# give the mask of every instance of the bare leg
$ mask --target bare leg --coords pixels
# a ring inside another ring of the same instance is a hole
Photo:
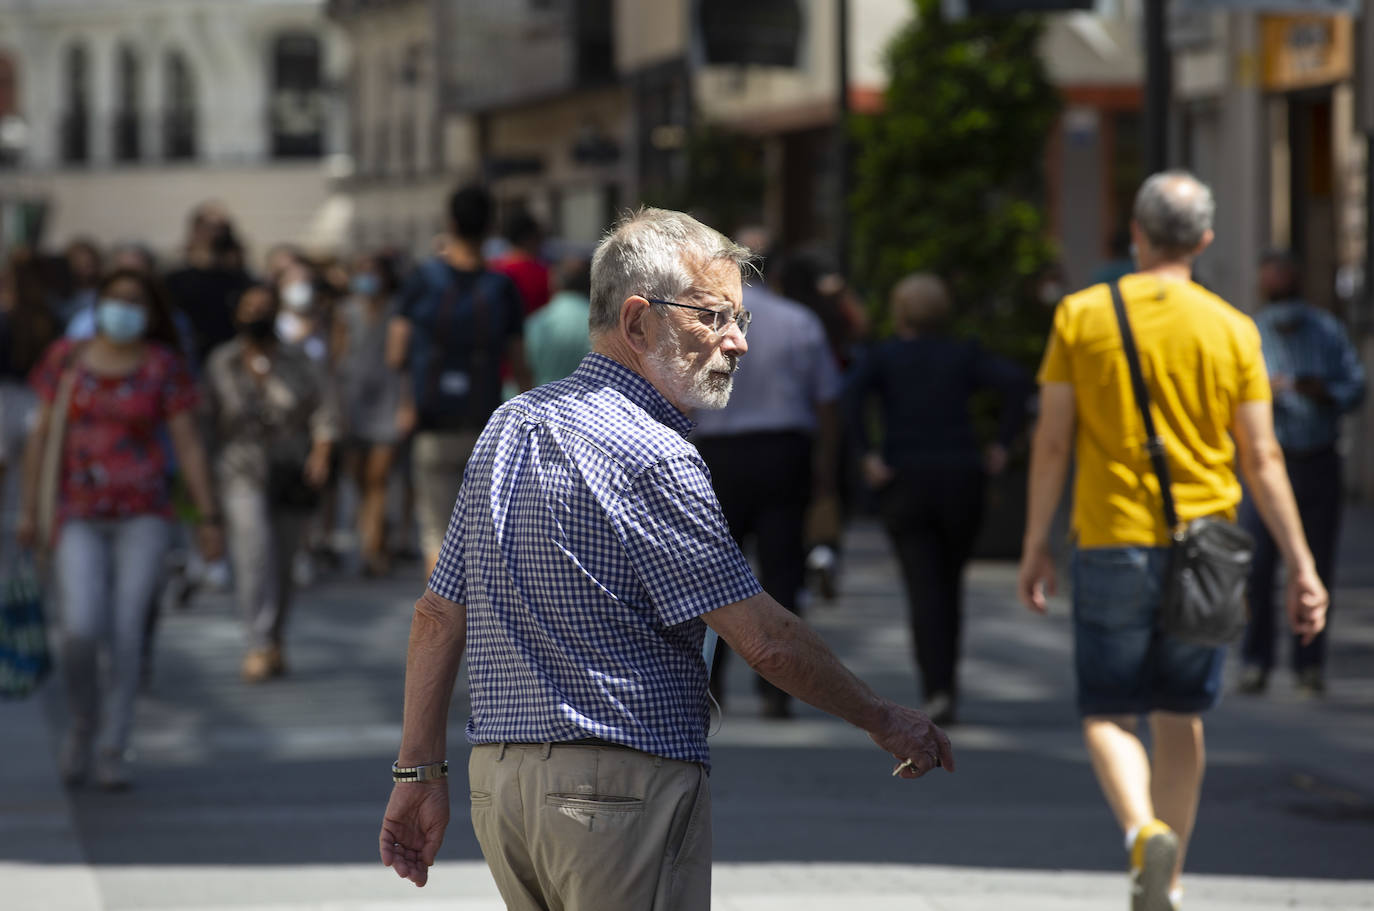
[[[1178,857],[1171,888],[1178,888],[1187,847],[1193,829],[1205,767],[1204,725],[1198,716],[1154,712],[1150,717],[1153,746],[1151,797],[1158,816],[1174,830],[1179,839]]]
[[[1091,716],[1083,719],[1084,738],[1096,777],[1105,797],[1123,832],[1145,825],[1155,818],[1151,795],[1151,768],[1149,758],[1136,732],[1137,720],[1132,716]]]

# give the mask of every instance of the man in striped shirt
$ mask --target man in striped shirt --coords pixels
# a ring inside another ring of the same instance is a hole
[[[1357,353],[1339,319],[1300,298],[1298,266],[1287,253],[1275,252],[1265,255],[1260,268],[1261,291],[1267,302],[1255,316],[1273,396],[1275,432],[1283,451],[1294,494],[1319,575],[1329,592],[1332,581],[1342,500],[1342,460],[1337,448],[1341,417],[1359,405],[1365,392],[1365,373]],[[1274,580],[1278,564],[1277,549],[1250,497],[1242,506],[1241,521],[1257,540],[1249,588],[1251,617],[1243,648],[1242,693],[1262,693],[1275,660]],[[1294,634],[1291,645],[1291,658],[1299,692],[1310,697],[1324,693],[1327,630],[1305,644]]]

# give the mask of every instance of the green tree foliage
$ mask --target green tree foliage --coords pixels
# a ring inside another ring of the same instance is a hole
[[[887,292],[904,274],[921,269],[935,272],[950,282],[956,301],[955,331],[979,335],[990,348],[1031,363],[1042,348],[1050,311],[1036,299],[1035,286],[1055,258],[1044,210],[1043,183],[1046,140],[1061,106],[1038,55],[1041,20],[1033,16],[976,17],[949,23],[941,17],[938,0],[914,0],[917,18],[895,37],[886,54],[890,80],[881,114],[855,118],[855,189],[852,195],[852,261],[857,281],[869,293],[874,310],[884,311]]]

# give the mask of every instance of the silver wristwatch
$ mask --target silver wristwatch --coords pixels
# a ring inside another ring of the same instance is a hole
[[[448,774],[448,764],[447,760],[437,762],[427,763],[412,767],[401,767],[397,762],[393,762],[392,769],[393,781],[397,783],[407,782],[423,782],[445,778]]]

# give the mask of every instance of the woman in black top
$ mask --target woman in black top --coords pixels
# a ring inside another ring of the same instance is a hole
[[[937,276],[918,272],[898,282],[889,299],[897,335],[872,349],[857,367],[851,385],[850,428],[863,448],[863,474],[868,484],[880,493],[880,511],[900,563],[907,592],[916,659],[922,678],[927,712],[938,725],[952,723],[955,714],[963,574],[981,525],[986,476],[1004,470],[1008,447],[1024,425],[1031,388],[1028,375],[1014,364],[985,351],[976,341],[951,337],[944,332],[951,308],[948,289]],[[969,406],[974,395],[984,389],[998,392],[1001,410],[996,442],[981,450]],[[867,405],[874,395],[881,400],[882,448],[871,444]]]

